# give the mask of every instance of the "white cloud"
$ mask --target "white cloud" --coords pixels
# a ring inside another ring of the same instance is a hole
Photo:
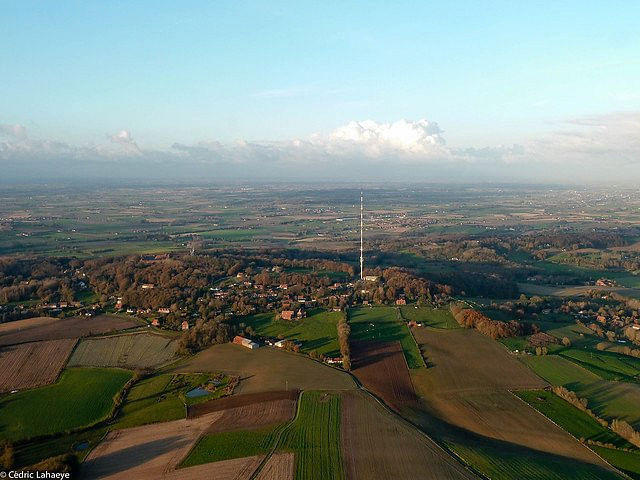
[[[22,139],[26,137],[26,129],[23,125],[17,124],[0,124],[0,134],[11,136],[17,138]]]
[[[129,131],[123,129],[116,134],[108,136],[111,141],[120,145],[124,147],[128,151],[132,153],[140,154],[141,151],[137,144],[134,140]]]
[[[567,120],[555,131],[545,136],[525,138],[518,145],[464,148],[447,145],[444,133],[437,123],[424,119],[416,121],[400,120],[390,123],[381,123],[371,120],[350,122],[330,132],[287,141],[267,142],[254,142],[243,140],[231,143],[205,141],[194,144],[174,143],[168,150],[153,150],[140,147],[127,129],[107,137],[111,144],[76,146],[61,142],[28,138],[22,126],[0,125],[0,165],[39,165],[38,171],[61,165],[73,169],[73,165],[84,164],[87,169],[127,164],[127,169],[111,169],[125,176],[137,169],[156,178],[177,178],[190,172],[196,177],[219,177],[243,179],[271,179],[330,178],[364,172],[373,179],[397,177],[410,180],[453,179],[459,173],[471,180],[478,178],[509,178],[515,180],[581,180],[629,179],[640,174],[640,111],[584,117]]]

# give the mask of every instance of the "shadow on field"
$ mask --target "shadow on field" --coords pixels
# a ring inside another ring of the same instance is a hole
[[[452,424],[430,413],[426,405],[421,408],[414,408],[408,407],[403,410],[403,416],[409,419],[428,435],[440,443],[452,446],[457,445],[470,450],[474,450],[492,464],[502,464],[501,470],[508,469],[510,473],[523,475],[517,478],[525,478],[527,471],[521,471],[524,461],[540,469],[548,470],[549,474],[554,474],[556,478],[577,479],[584,478],[585,471],[589,470],[598,479],[615,479],[620,477],[601,466],[576,459],[530,448],[525,446],[481,435]],[[466,458],[471,464],[475,463],[470,459]]]
[[[82,464],[79,473],[79,477],[87,479],[116,474],[123,472],[146,463],[161,455],[186,446],[192,442],[178,435],[170,437],[147,442],[129,447],[94,458]],[[117,436],[113,441],[118,442]]]

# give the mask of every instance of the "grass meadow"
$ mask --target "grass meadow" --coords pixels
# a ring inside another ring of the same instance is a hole
[[[64,371],[56,384],[5,396],[0,401],[0,431],[5,439],[15,441],[45,435],[50,435],[92,425],[106,418],[111,414],[115,397],[134,374],[128,370],[89,368],[72,368]]]
[[[316,309],[309,312],[308,316],[304,319],[291,321],[283,320],[275,320],[275,313],[262,313],[238,319],[237,323],[252,327],[258,335],[293,340],[300,342],[302,351],[308,353],[314,350],[319,354],[324,354],[330,356],[339,356],[339,347],[337,339],[337,322],[343,314],[339,312],[328,312],[321,309]]]
[[[392,307],[359,307],[349,310],[349,323],[351,327],[351,340],[363,340],[383,342],[400,341],[408,365],[410,369],[415,369],[425,366],[421,353],[406,324],[400,317],[396,309]]]

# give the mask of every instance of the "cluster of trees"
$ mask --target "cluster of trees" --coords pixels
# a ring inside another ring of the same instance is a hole
[[[343,359],[343,368],[348,371],[351,370],[351,358],[349,341],[350,333],[350,327],[346,319],[346,315],[342,314],[337,324],[338,340],[340,348],[341,355]]]
[[[493,320],[476,310],[469,308],[464,308],[455,304],[451,304],[450,309],[456,320],[460,325],[466,328],[474,328],[483,334],[495,340],[496,339],[523,335],[528,333],[526,326],[514,320],[507,322]]]
[[[640,447],[640,432],[636,431],[629,423],[623,420],[613,419],[610,426],[613,431],[617,433],[631,443],[637,447]]]
[[[72,277],[73,264],[78,266],[79,262],[62,259],[38,259],[6,258],[0,260],[0,303],[19,302],[36,298],[43,302],[64,301],[73,301],[75,295]]]
[[[0,445],[0,470],[7,471],[11,470],[13,466],[14,462],[14,448],[12,444],[7,441],[3,441]]]
[[[183,354],[188,353],[194,353],[207,347],[216,344],[220,344],[229,342],[233,335],[232,327],[228,324],[223,322],[223,318],[218,318],[209,320],[203,319],[198,320],[195,326],[184,332],[180,340],[178,351]]]
[[[515,246],[528,251],[549,248],[554,248],[568,250],[575,250],[587,248],[601,249],[628,245],[630,237],[619,231],[614,233],[608,232],[595,232],[591,231],[569,232],[564,232],[544,231],[533,234],[516,237],[510,240]]]

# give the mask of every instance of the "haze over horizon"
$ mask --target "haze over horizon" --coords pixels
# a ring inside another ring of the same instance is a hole
[[[107,4],[76,2],[48,3],[29,1],[3,4],[2,31],[3,94],[0,103],[0,165],[5,183],[55,180],[244,181],[395,181],[600,183],[609,182],[632,183],[640,169],[640,34],[637,28],[640,6],[637,2],[543,2],[525,5],[506,2],[393,3],[290,2],[251,2],[243,4],[211,4],[203,2],[114,2]]]

